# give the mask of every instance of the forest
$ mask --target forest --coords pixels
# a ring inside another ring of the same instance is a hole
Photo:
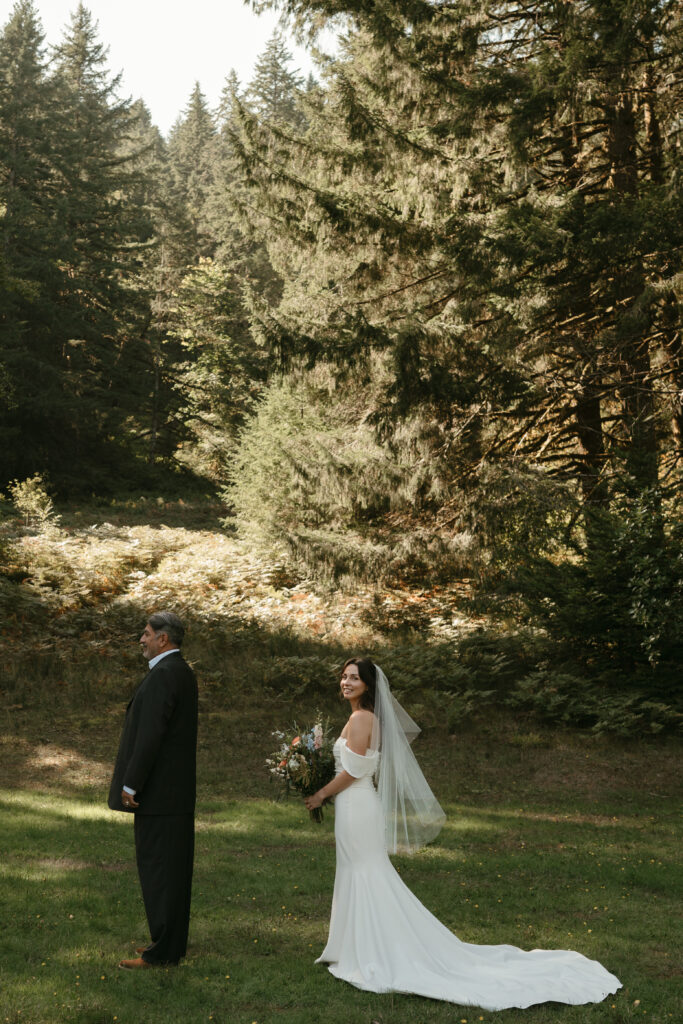
[[[327,593],[374,586],[376,605],[384,588],[431,595],[410,613],[384,609],[389,635],[428,634],[433,617],[452,622],[454,607],[478,627],[441,636],[432,685],[445,693],[501,690],[528,711],[599,728],[653,733],[678,727],[683,677],[683,602],[681,262],[681,10],[672,0],[481,2],[269,0],[251,5],[279,9],[313,48],[321,27],[335,27],[338,51],[317,54],[318,74],[302,78],[279,32],[272,37],[246,84],[228,70],[219,107],[211,110],[198,83],[165,139],[141,100],[122,99],[91,13],[80,3],[58,45],[47,47],[36,3],[19,0],[0,36],[0,482],[5,520],[42,508],[211,495],[227,533]],[[6,535],[2,602],[13,614],[28,571]]]
[[[593,1006],[535,1005],[534,1024],[665,1024],[683,1017],[680,977],[680,734],[683,721],[683,272],[683,13],[677,0],[248,0],[254,14],[272,8],[284,17],[244,83],[229,67],[216,109],[197,84],[165,136],[140,98],[126,98],[90,10],[78,2],[60,41],[45,39],[38,0],[16,0],[0,29],[0,809],[3,928],[0,1019],[13,1024],[147,1024],[300,1024],[302,1018],[334,1024],[528,1024],[530,1010],[497,1011],[352,988],[312,965],[326,938],[335,859],[331,810],[315,825],[299,802],[276,793],[264,765],[276,731],[343,724],[338,672],[349,654],[370,654],[423,731],[414,751],[448,817],[436,844],[394,862],[412,892],[466,942],[580,951],[614,970],[624,987]],[[198,797],[190,946],[182,965],[129,977],[115,966],[145,935],[128,815],[110,813],[105,801],[126,704],[143,671],[137,639],[151,611],[173,608],[188,626],[183,651],[199,682]],[[288,50],[286,29],[314,55],[315,74],[302,75]]]

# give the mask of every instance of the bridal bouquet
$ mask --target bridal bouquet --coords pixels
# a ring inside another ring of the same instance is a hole
[[[273,736],[280,741],[280,746],[267,758],[265,763],[272,777],[284,783],[286,793],[293,789],[305,797],[312,795],[332,780],[335,774],[335,765],[333,751],[333,741],[328,727],[319,716],[314,725],[307,731],[296,733],[290,738],[282,731],[273,732]],[[320,823],[323,819],[322,808],[318,808],[310,812],[311,818]]]

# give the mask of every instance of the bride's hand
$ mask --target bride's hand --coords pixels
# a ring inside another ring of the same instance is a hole
[[[310,796],[305,798],[304,801],[306,807],[309,811],[313,810],[322,806],[324,801],[319,792],[318,792]]]

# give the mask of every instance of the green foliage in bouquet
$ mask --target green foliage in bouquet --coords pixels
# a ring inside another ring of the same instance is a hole
[[[284,792],[287,796],[292,788],[303,797],[312,795],[334,778],[335,768],[333,749],[334,740],[331,735],[328,723],[319,715],[312,727],[303,731],[296,731],[290,739],[284,732],[279,730],[273,733],[274,737],[280,741],[280,746],[268,756],[265,763],[272,777],[284,784]],[[310,812],[311,818],[320,823],[323,819],[322,808],[316,808]]]

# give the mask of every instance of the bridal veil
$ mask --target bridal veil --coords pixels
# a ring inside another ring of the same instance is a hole
[[[370,750],[380,753],[377,781],[377,790],[384,812],[386,847],[389,853],[412,852],[433,840],[441,829],[445,820],[445,814],[432,792],[415,758],[410,745],[421,730],[391,693],[387,678],[381,668],[375,664],[376,673],[375,714]]]

